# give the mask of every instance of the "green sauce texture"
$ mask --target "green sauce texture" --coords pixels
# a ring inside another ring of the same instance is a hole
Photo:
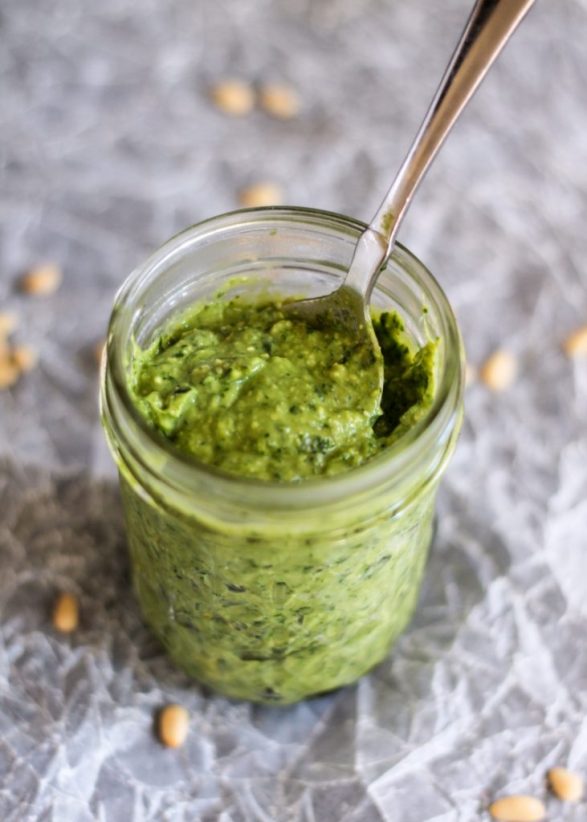
[[[301,514],[294,530],[271,517],[263,526],[249,524],[246,510],[236,513],[231,523],[174,507],[172,498],[156,499],[121,465],[122,489],[132,561],[134,586],[146,619],[178,665],[200,681],[229,696],[282,705],[352,682],[383,659],[414,610],[431,535],[436,484],[429,485],[398,508],[394,499],[362,502],[360,515],[351,507],[328,517],[316,511]],[[380,406],[365,389],[362,377],[373,364],[372,355],[340,331],[313,328],[284,314],[278,299],[252,303],[236,298],[199,305],[169,326],[147,350],[137,350],[129,375],[131,394],[139,414],[177,449],[228,473],[267,481],[298,482],[351,470],[385,450],[420,420],[433,401],[436,341],[415,349],[409,342],[397,313],[383,313],[373,319],[384,361],[385,383]]]
[[[409,345],[399,315],[385,312],[374,318],[374,327],[383,354],[385,379],[381,405],[371,386],[375,359],[370,344],[359,343],[343,330],[315,327],[285,314],[279,301],[249,303],[237,298],[199,305],[163,333],[148,350],[136,353],[131,383],[134,404],[144,418],[179,450],[232,474],[274,481],[295,481],[314,476],[336,474],[360,465],[387,447],[418,420],[432,403],[435,341],[414,352]]]

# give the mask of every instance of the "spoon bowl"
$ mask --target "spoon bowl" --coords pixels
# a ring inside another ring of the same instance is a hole
[[[283,304],[283,313],[313,326],[345,329],[358,346],[365,346],[372,351],[371,365],[366,368],[362,376],[365,389],[364,398],[364,409],[374,416],[378,415],[383,388],[384,374],[383,358],[370,315],[369,306],[369,294],[367,298],[362,287],[361,275],[366,271],[373,270],[378,273],[382,265],[388,257],[387,244],[384,237],[368,228],[360,235],[349,269],[341,286],[329,294],[310,299],[293,301]],[[372,278],[373,286],[376,278]]]

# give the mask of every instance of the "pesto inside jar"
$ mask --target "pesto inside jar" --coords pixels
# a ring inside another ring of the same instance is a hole
[[[290,482],[337,474],[361,465],[395,442],[425,414],[434,399],[434,371],[437,340],[415,349],[397,312],[382,312],[372,317],[384,364],[384,387],[381,399],[373,393],[366,378],[373,369],[374,355],[371,346],[356,340],[344,329],[314,326],[284,311],[285,298],[265,298],[252,302],[238,295],[229,300],[217,299],[197,305],[170,323],[146,350],[137,349],[128,380],[133,404],[145,420],[178,450],[230,474],[269,481]]]

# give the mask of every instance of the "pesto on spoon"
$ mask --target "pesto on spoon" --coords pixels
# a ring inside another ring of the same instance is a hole
[[[285,310],[314,325],[330,325],[338,329],[345,327],[365,347],[371,347],[374,353],[372,365],[363,372],[365,408],[375,414],[380,404],[384,381],[384,364],[369,312],[369,299],[379,272],[392,251],[399,226],[419,184],[446,137],[483,78],[535,0],[477,0],[460,39],[422,124],[393,183],[371,222],[359,239],[349,269],[341,286],[326,296],[290,303]]]

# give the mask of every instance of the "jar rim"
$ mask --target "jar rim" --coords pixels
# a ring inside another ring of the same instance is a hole
[[[124,448],[130,448],[137,465],[176,490],[190,493],[205,483],[211,496],[217,495],[226,500],[246,499],[246,505],[253,509],[291,510],[339,503],[373,493],[383,486],[398,485],[423,464],[422,456],[441,442],[444,453],[434,468],[434,477],[439,474],[451,453],[460,420],[459,410],[463,389],[463,350],[458,326],[450,304],[439,283],[419,259],[402,244],[397,242],[390,258],[425,291],[432,310],[437,312],[442,321],[446,352],[433,403],[422,418],[393,444],[361,465],[335,475],[310,477],[298,482],[286,483],[232,475],[178,450],[146,422],[134,405],[128,386],[121,346],[116,344],[120,329],[121,314],[154,271],[185,245],[223,229],[244,227],[249,222],[266,223],[269,231],[273,223],[292,222],[327,226],[357,237],[368,226],[359,220],[334,212],[301,207],[270,206],[232,211],[209,218],[185,229],[170,238],[129,275],[116,294],[108,330],[105,356],[102,364],[101,411],[111,447],[114,447],[107,423],[124,416],[124,443],[122,449],[113,448],[117,461],[124,458]],[[165,478],[157,477],[158,468],[165,464]],[[146,450],[147,444],[154,451],[150,457]]]

